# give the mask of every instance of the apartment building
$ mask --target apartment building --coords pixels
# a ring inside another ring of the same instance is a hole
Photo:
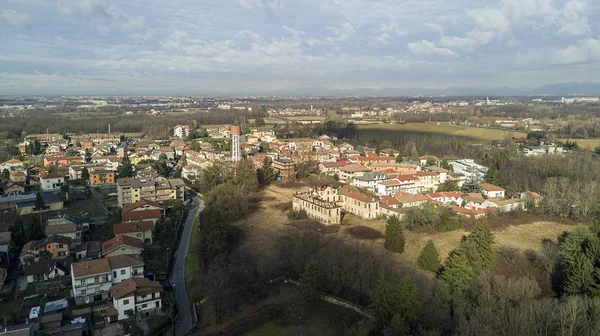
[[[342,208],[346,211],[366,219],[376,219],[380,211],[380,201],[379,197],[374,196],[349,188],[344,187],[339,189],[340,201],[342,204]]]
[[[188,125],[178,125],[174,127],[174,136],[180,138],[188,137],[190,133],[190,126]]]
[[[316,188],[303,192],[298,192],[292,196],[293,211],[304,211],[307,213],[308,217],[316,220],[326,225],[337,224],[341,224],[341,207],[337,203],[339,196],[337,189],[330,186]]]
[[[64,176],[56,173],[48,173],[40,177],[40,183],[42,191],[58,191],[65,184],[65,180]]]
[[[90,172],[89,181],[91,185],[115,184],[115,174],[113,171],[104,169],[92,169]]]
[[[370,169],[358,164],[351,164],[341,167],[339,167],[339,180],[348,183],[350,183],[354,177],[362,176],[363,175],[367,172],[368,172],[372,171]]]
[[[372,191],[376,190],[379,183],[385,181],[390,180],[390,177],[384,173],[376,172],[367,172],[360,176],[356,176],[352,178],[351,185],[361,188],[364,188]]]
[[[125,206],[139,201],[143,199],[158,202],[163,202],[169,200],[185,200],[185,182],[181,179],[159,179],[157,180],[132,177],[130,178],[119,178],[117,181],[117,188],[118,204],[121,208]]]
[[[421,171],[415,174],[415,176],[417,179],[417,192],[421,193],[425,193],[432,192],[436,191],[440,183],[440,175],[434,172]]]

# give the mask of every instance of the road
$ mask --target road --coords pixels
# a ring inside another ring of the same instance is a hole
[[[197,198],[193,198],[186,218],[183,224],[183,230],[177,248],[174,252],[172,261],[173,269],[170,280],[173,285],[174,297],[177,309],[177,313],[175,327],[175,335],[185,336],[191,329],[194,323],[191,308],[189,303],[185,280],[185,261],[187,256],[191,235],[194,234],[193,229],[194,220],[204,208],[204,204]]]

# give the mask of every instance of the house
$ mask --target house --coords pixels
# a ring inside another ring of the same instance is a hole
[[[483,209],[467,209],[459,206],[453,205],[452,204],[451,209],[459,216],[468,217],[477,219],[482,218],[486,216],[490,213],[494,213],[496,209],[495,208]]]
[[[489,200],[484,198],[482,194],[478,193],[470,193],[462,196],[464,205],[465,204],[464,208],[473,210],[484,209],[495,207],[497,207],[497,205]]]
[[[132,255],[140,255],[144,249],[142,241],[139,239],[131,237],[125,235],[121,235],[113,238],[107,241],[102,244],[102,257],[110,256],[125,255],[127,254]]]
[[[445,205],[455,204],[456,205],[460,205],[462,202],[462,197],[463,193],[461,192],[436,192],[426,195],[433,200],[440,202]]]
[[[61,327],[63,318],[63,313],[61,312],[62,313],[46,314],[40,318],[40,323],[41,325],[44,330],[59,328]]]
[[[132,178],[119,178],[117,181],[117,191],[118,205],[122,208],[130,204],[135,203],[143,199],[158,202],[163,202],[169,200],[185,200],[185,182],[181,179],[151,179],[131,177]]]
[[[82,157],[78,156],[49,156],[44,158],[44,167],[51,165],[60,165],[68,167],[72,165],[78,165],[82,164]]]
[[[440,178],[440,183],[445,183],[448,178],[451,174],[452,172],[449,170],[436,166],[429,166],[424,168],[426,169],[424,170],[431,172],[433,172],[439,174]]]
[[[22,185],[18,183],[11,182],[7,182],[1,186],[2,195],[11,196],[17,195],[21,194],[25,192],[25,187]]]
[[[319,171],[321,174],[325,174],[331,176],[338,174],[338,176],[340,171],[339,168],[346,165],[346,163],[342,162],[323,162],[318,165]]]
[[[371,170],[370,169],[358,164],[349,164],[338,168],[340,169],[339,170],[339,180],[348,183],[350,183],[354,177],[361,176],[365,174],[366,172],[370,172]]]
[[[390,196],[400,191],[401,182],[397,179],[389,179],[391,180],[387,180],[379,182],[376,187],[376,192],[380,195]]]
[[[112,273],[109,260],[108,258],[100,258],[102,259],[88,260],[71,264],[72,294],[77,305],[85,304],[107,300],[110,296],[110,289],[112,285]]]
[[[62,210],[64,206],[64,202],[54,193],[50,192],[42,192],[41,195],[45,206],[41,209],[36,208],[36,194],[32,194],[22,195],[15,196],[15,200],[14,205],[20,215],[30,214],[36,212],[43,211],[58,211]]]
[[[148,244],[152,244],[153,238],[153,232],[155,225],[155,221],[142,221],[140,222],[126,222],[118,224],[113,224],[113,232],[117,237],[123,235],[139,239],[144,243]]]
[[[64,176],[56,173],[48,173],[40,177],[40,182],[42,191],[48,192],[53,191],[59,191],[61,187],[65,184],[65,180]]]
[[[415,176],[417,179],[417,185],[416,183],[417,192],[426,193],[436,191],[440,183],[440,175],[434,172],[421,171],[416,173]]]
[[[129,255],[120,255],[116,256],[108,257],[109,262],[112,273],[112,283],[115,284],[133,277],[144,277],[144,261],[141,257],[137,256]]]
[[[496,198],[490,198],[489,200],[495,204],[498,209],[498,212],[501,213],[513,211],[518,210],[523,208],[524,202],[523,200],[517,198],[509,199],[504,199],[503,197],[500,197]]]
[[[459,160],[448,161],[452,168],[452,172],[463,175],[468,178],[476,174],[483,179],[485,176],[489,168],[475,163],[473,159],[463,159]]]
[[[504,198],[505,196],[505,189],[488,183],[483,183],[481,184],[482,190],[482,194],[485,196],[489,198],[499,198],[497,197]]]
[[[340,202],[342,202],[342,207],[345,211],[366,219],[375,219],[379,213],[379,205],[380,200],[379,197],[370,195],[366,193],[346,187],[344,187],[339,189],[340,198]]]
[[[13,158],[2,163],[0,163],[0,171],[4,171],[5,170],[11,171],[24,170],[24,163],[19,160]]]
[[[425,155],[423,156],[419,156],[417,159],[419,162],[421,166],[425,166],[427,164],[427,160],[431,158],[433,160],[437,163],[439,160],[439,158],[435,156],[431,155]]]
[[[372,191],[376,190],[379,183],[383,181],[390,180],[390,177],[384,173],[376,172],[367,172],[362,175],[353,177],[350,184],[357,187],[367,189]]]
[[[95,168],[90,170],[89,175],[89,181],[91,185],[95,185],[114,184],[115,182],[115,174],[113,171],[104,169],[99,169]]]
[[[145,199],[141,199],[141,200],[123,207],[121,213],[121,220],[124,222],[137,222],[152,221],[155,225],[163,215],[165,206],[157,202],[151,201]]]
[[[27,179],[27,178],[26,174],[21,171],[13,171],[12,173],[11,171],[9,178],[11,182],[18,183],[25,183]]]
[[[53,259],[49,259],[47,260],[39,261],[28,264],[23,267],[23,273],[27,280],[27,283],[33,283],[43,281],[47,281],[63,277],[69,274],[70,270],[71,261],[68,259],[63,259],[59,260]]]
[[[188,125],[176,125],[174,128],[174,136],[180,138],[184,138],[189,136],[190,134],[190,126]]]
[[[283,158],[280,158],[273,160],[272,165],[275,172],[281,179],[283,181],[287,181],[296,178],[295,171],[295,166],[294,162],[290,159]]]
[[[531,191],[527,191],[520,194],[520,198],[524,201],[523,207],[526,208],[530,206],[538,206],[541,202],[543,198],[540,194]]]
[[[63,259],[70,256],[70,246],[72,242],[70,238],[57,235],[52,235],[42,239],[29,242],[24,245],[21,251],[20,260],[22,264],[29,264],[27,263],[38,261],[41,251],[48,251],[50,254],[50,258],[55,259]]]
[[[294,211],[305,211],[308,217],[316,220],[326,225],[337,224],[341,224],[341,207],[336,203],[339,199],[338,189],[330,186],[325,186],[307,190],[306,192],[298,192],[293,195],[292,200],[292,206]]]
[[[65,218],[54,218],[52,219],[48,219],[45,230],[45,233],[47,236],[56,235],[70,238],[74,243],[78,243],[81,239],[82,233],[82,226],[77,224]]]
[[[114,285],[110,290],[112,295],[113,303],[113,307],[107,311],[110,322],[126,319],[132,316],[147,316],[154,311],[161,309],[162,305],[161,297],[162,287],[159,282],[150,280],[146,278],[131,278]]]
[[[97,259],[102,257],[102,241],[87,241],[76,246],[75,250],[76,254],[75,259],[78,260],[84,260]]]
[[[395,194],[394,197],[399,203],[399,207],[403,208],[418,207],[422,206],[428,203],[430,199],[426,196],[422,194],[414,194],[403,192],[402,191]]]

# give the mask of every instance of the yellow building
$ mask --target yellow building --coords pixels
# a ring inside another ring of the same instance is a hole
[[[115,174],[113,171],[107,170],[93,170],[90,173],[89,181],[91,185],[113,184],[115,183]]]
[[[143,199],[158,202],[163,202],[167,200],[185,200],[184,191],[185,193],[185,182],[181,179],[170,179],[158,178],[157,180],[151,179],[145,179],[132,177],[130,178],[121,178],[117,180],[117,188],[118,204],[121,208],[126,205],[134,203]]]
[[[329,186],[311,189],[306,192],[299,192],[293,195],[292,199],[293,211],[305,211],[308,217],[316,220],[326,225],[339,224],[341,223],[341,206],[337,205],[339,198],[337,189]]]

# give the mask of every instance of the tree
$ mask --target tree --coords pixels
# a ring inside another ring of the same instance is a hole
[[[426,162],[426,166],[432,166],[436,165],[437,162],[433,156],[428,156]]]
[[[0,174],[0,181],[5,182],[9,181],[10,177],[10,171],[7,169],[3,169],[1,173]]]
[[[259,152],[262,153],[268,153],[270,151],[270,147],[268,143],[264,141],[262,141],[259,146]]]
[[[269,157],[265,157],[263,161],[262,166],[260,172],[260,184],[263,185],[268,185],[274,181],[275,179],[275,173],[273,168],[271,159]]]
[[[379,326],[383,327],[391,324],[395,328],[405,329],[402,325],[408,326],[415,318],[421,307],[418,289],[410,277],[406,276],[401,279],[399,284],[395,285],[381,279],[370,293],[372,303],[370,307],[373,312]]]
[[[311,261],[305,265],[304,270],[301,275],[300,280],[300,285],[310,300],[315,299],[318,297],[321,288],[322,276],[321,265],[315,261]]]
[[[396,158],[396,163],[401,163],[403,162],[403,158],[401,154],[399,153]]]
[[[392,147],[392,143],[388,140],[385,140],[381,143],[380,148],[381,149],[387,149]]]
[[[482,189],[481,184],[481,177],[479,174],[479,172],[472,168],[469,172],[470,173],[469,175],[463,184],[462,191],[466,193],[477,193],[481,192]]]
[[[127,154],[123,157],[123,158],[122,162],[118,169],[119,177],[120,178],[132,177],[134,173],[133,167]]]
[[[458,186],[458,182],[455,180],[446,180],[445,182],[440,184],[438,187],[437,191],[439,192],[443,192],[456,191],[459,189]]]
[[[90,177],[89,170],[85,166],[82,170],[81,175],[81,179],[85,181],[88,181]]]
[[[422,269],[427,270],[434,272],[438,271],[440,267],[440,258],[436,248],[435,247],[433,240],[429,240],[424,248],[420,254],[417,260],[419,265]]]
[[[466,254],[473,269],[477,272],[487,269],[490,269],[494,264],[494,250],[493,252],[494,237],[489,226],[486,222],[478,222],[462,244],[462,248]]]
[[[187,154],[185,153],[183,153],[180,158],[180,161],[182,165],[185,165],[187,162]]]
[[[40,211],[44,209],[45,207],[45,203],[43,198],[40,192],[39,191],[36,195],[35,204],[35,209],[36,209]]]
[[[401,253],[404,251],[405,241],[405,237],[403,231],[402,225],[400,221],[397,216],[392,216],[388,218],[386,225],[385,237],[384,246],[386,249],[396,253]]]
[[[264,118],[256,118],[254,122],[255,126],[260,127],[265,126],[265,122]]]
[[[413,146],[411,150],[410,159],[411,160],[417,160],[418,156],[419,156],[418,151],[416,147],[417,146]]]
[[[30,222],[28,226],[28,241],[37,240],[41,239],[45,237],[45,234],[40,222],[38,221],[36,217],[32,217]]]
[[[177,167],[174,172],[173,174],[173,178],[182,178],[182,169],[181,167]]]
[[[254,165],[251,161],[245,158],[238,162],[238,165],[235,172],[235,183],[241,186],[245,191],[250,192],[255,192],[258,188],[258,183],[257,174]]]
[[[461,251],[455,251],[450,254],[442,271],[439,276],[442,281],[447,285],[449,290],[453,293],[466,291],[477,276],[477,272],[472,267],[466,254]]]
[[[502,183],[502,178],[499,170],[494,166],[493,166],[488,169],[488,170],[485,176],[485,182],[493,185],[500,186],[504,183]]]
[[[447,170],[452,171],[453,171],[453,166],[448,163],[447,159],[442,159],[440,163],[440,167]]]
[[[569,294],[591,294],[598,295],[600,287],[600,268],[596,266],[600,257],[600,240],[597,235],[587,228],[577,228],[566,237],[560,249],[561,263],[565,276],[563,283],[563,290]]]

